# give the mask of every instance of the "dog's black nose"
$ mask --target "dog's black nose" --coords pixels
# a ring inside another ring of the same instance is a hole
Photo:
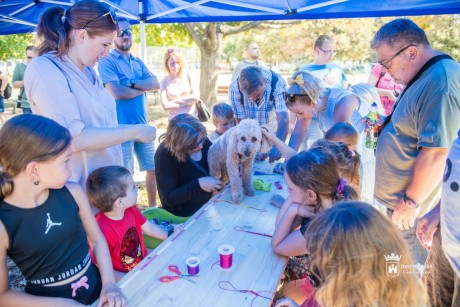
[[[251,150],[247,150],[244,152],[247,157],[249,157],[251,152],[249,151]]]

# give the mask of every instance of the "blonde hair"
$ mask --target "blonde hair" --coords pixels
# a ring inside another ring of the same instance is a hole
[[[427,301],[426,291],[417,274],[403,274],[393,277],[387,276],[385,256],[393,254],[401,256],[400,265],[413,265],[411,254],[400,232],[391,221],[369,205],[361,202],[354,201],[341,203],[319,214],[308,226],[305,238],[310,253],[311,261],[310,270],[321,281],[316,293],[315,298],[319,305],[339,307],[352,306],[427,306]]]
[[[290,82],[289,87],[286,92],[287,95],[308,95],[306,96],[297,96],[295,102],[288,99],[286,101],[287,106],[293,105],[297,101],[307,105],[315,104],[319,102],[322,96],[325,89],[321,80],[315,77],[309,73],[305,71],[296,71],[291,77],[292,82]],[[301,84],[296,80],[301,80]]]
[[[180,68],[178,74],[179,77],[182,77],[183,74],[186,69],[184,59],[182,54],[179,49],[174,47],[169,47],[166,51],[164,55],[164,63],[163,61],[164,69],[165,73],[168,75],[170,74],[170,70],[168,64],[169,59],[173,57],[178,60],[180,64]]]
[[[160,137],[160,141],[164,141],[164,145],[177,160],[181,162],[186,162],[188,157],[187,151],[196,147],[197,147],[198,142],[207,136],[206,129],[200,121],[195,117],[189,114],[179,114],[169,121],[166,133]]]

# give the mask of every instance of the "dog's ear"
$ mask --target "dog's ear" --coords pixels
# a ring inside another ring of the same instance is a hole
[[[260,151],[262,153],[268,153],[273,145],[269,140],[263,133],[262,135]]]

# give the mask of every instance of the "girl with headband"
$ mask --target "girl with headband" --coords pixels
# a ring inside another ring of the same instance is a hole
[[[335,202],[350,199],[357,199],[357,193],[344,179],[340,178],[336,161],[329,151],[321,147],[317,147],[300,153],[290,158],[286,164],[285,180],[290,194],[280,210],[276,219],[276,225],[271,244],[274,252],[282,256],[295,257],[290,259],[286,273],[289,284],[285,282],[285,294],[301,303],[312,289],[307,278],[302,278],[306,272],[304,267],[308,267],[308,259],[306,255],[308,251],[306,246],[305,235],[309,236],[305,232],[307,225],[316,214],[333,206]]]
[[[0,131],[0,306],[74,306],[89,305],[100,299],[100,306],[125,306],[126,299],[115,283],[114,274],[106,241],[98,226],[85,193],[79,185],[67,182],[71,175],[69,163],[72,154],[71,147],[72,138],[69,131],[52,120],[38,115],[25,114],[14,117],[5,124]],[[9,289],[6,259],[7,255],[16,263],[27,281],[24,294]],[[89,251],[90,247],[98,263],[97,267],[92,263]]]
[[[358,202],[343,202],[319,214],[310,224],[307,229],[305,240],[310,256],[310,269],[319,281],[319,285],[314,295],[304,302],[301,306],[332,306],[336,307],[359,306],[430,306],[427,297],[427,291],[418,275],[402,267],[414,267],[411,254],[399,231],[390,220],[366,203]],[[299,305],[290,299],[283,299],[276,303],[275,307],[294,307]]]

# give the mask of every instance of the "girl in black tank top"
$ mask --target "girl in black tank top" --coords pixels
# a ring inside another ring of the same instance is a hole
[[[8,121],[0,131],[0,263],[2,271],[6,271],[6,254],[17,264],[27,281],[25,293],[14,294],[7,288],[8,280],[0,280],[0,285],[5,285],[0,291],[0,306],[10,305],[21,296],[28,305],[33,303],[34,295],[48,297],[48,304],[64,305],[66,299],[72,299],[85,305],[94,303],[100,297],[104,302],[110,297],[124,306],[125,298],[116,286],[108,250],[105,240],[98,227],[85,194],[77,184],[66,182],[72,175],[67,164],[72,153],[70,146],[71,138],[69,131],[52,120],[37,115],[27,114],[17,116]],[[88,241],[99,265],[99,270],[90,260]],[[0,279],[4,278],[7,274],[0,274]]]

